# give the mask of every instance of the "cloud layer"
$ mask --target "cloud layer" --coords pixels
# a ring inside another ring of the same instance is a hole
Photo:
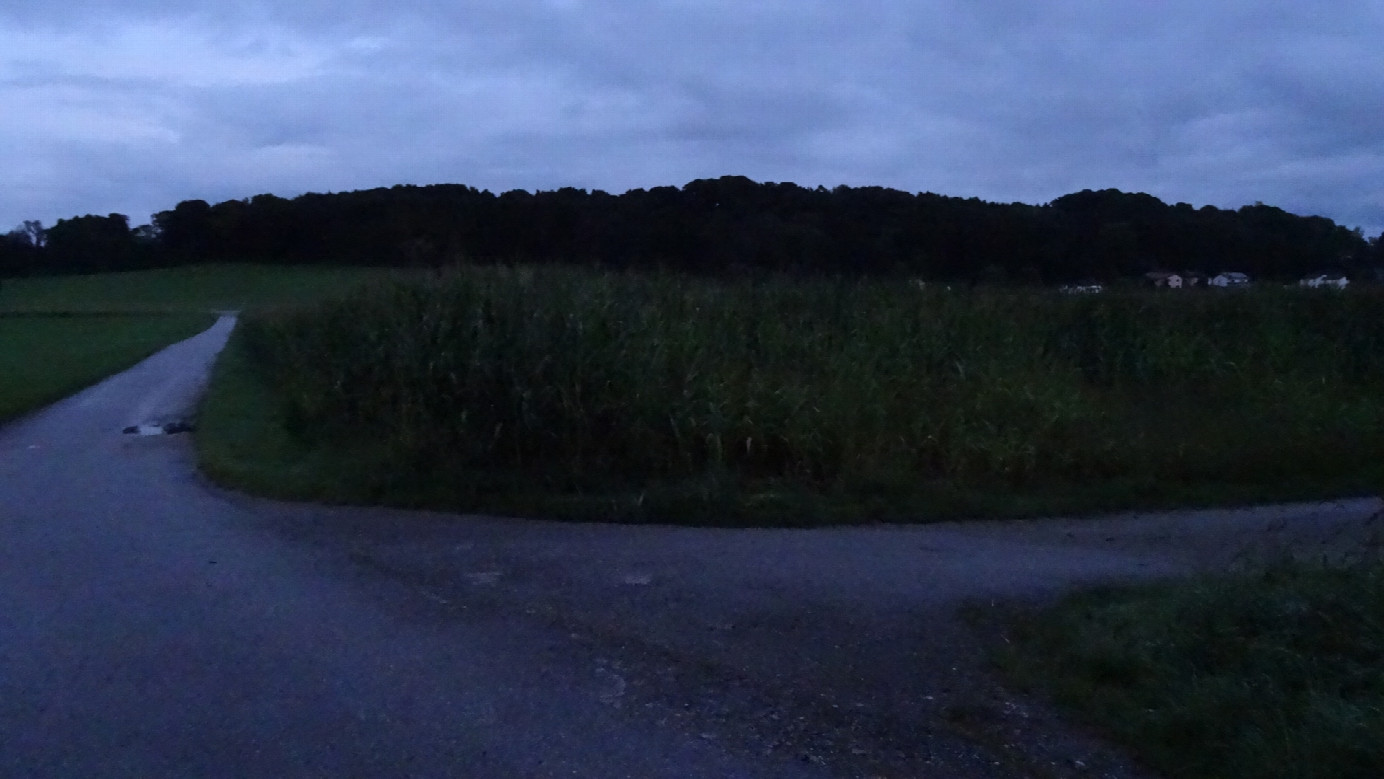
[[[9,0],[0,13],[0,230],[21,220],[120,211],[136,222],[185,198],[220,200],[268,192],[284,195],[409,183],[459,182],[499,191],[573,186],[620,191],[730,174],[809,185],[876,185],[1008,201],[1041,202],[1086,187],[1146,191],[1168,201],[1231,206],[1260,201],[1366,228],[1372,236],[1384,228],[1384,56],[1384,8],[1373,2],[1108,3],[1091,0],[961,2],[650,0],[485,0],[409,4],[408,10],[372,1],[206,4],[194,12],[174,1],[49,3]]]

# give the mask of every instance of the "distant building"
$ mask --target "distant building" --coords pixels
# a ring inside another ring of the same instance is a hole
[[[1320,274],[1316,276],[1305,278],[1299,281],[1299,286],[1311,288],[1327,288],[1344,289],[1348,286],[1349,282],[1348,278],[1344,275],[1332,274]]]
[[[1208,286],[1214,286],[1224,288],[1240,287],[1249,285],[1250,279],[1246,274],[1237,272],[1224,272],[1215,276],[1208,280]]]

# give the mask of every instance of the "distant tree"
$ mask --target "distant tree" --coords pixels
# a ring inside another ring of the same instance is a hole
[[[23,276],[33,273],[37,268],[40,248],[33,243],[33,236],[23,228],[16,228],[0,237],[0,278]]]
[[[43,255],[43,266],[55,272],[69,272],[86,273],[127,269],[139,266],[139,251],[125,215],[114,213],[104,217],[89,215],[60,220],[47,231],[47,241]]]
[[[157,213],[153,217],[153,225],[158,232],[163,251],[172,257],[185,261],[205,261],[211,252],[213,237],[210,228],[210,205],[201,199],[179,202],[174,209]]]

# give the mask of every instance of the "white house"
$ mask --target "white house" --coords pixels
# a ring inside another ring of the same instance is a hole
[[[1208,286],[1215,286],[1224,288],[1245,286],[1251,282],[1245,274],[1237,272],[1224,272],[1208,280]]]
[[[1098,294],[1103,292],[1103,285],[1095,282],[1080,283],[1082,284],[1064,285],[1059,288],[1060,292],[1068,294]]]
[[[1343,275],[1331,275],[1323,274],[1313,277],[1305,278],[1299,281],[1299,286],[1314,288],[1324,288],[1345,289],[1349,283],[1348,278]]]

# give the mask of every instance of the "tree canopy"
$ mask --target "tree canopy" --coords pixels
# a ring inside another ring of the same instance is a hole
[[[654,266],[704,273],[759,271],[844,274],[901,274],[934,280],[1062,283],[1085,279],[1110,280],[1156,270],[1215,272],[1235,269],[1256,277],[1291,278],[1322,271],[1360,272],[1384,265],[1384,245],[1322,217],[1300,216],[1261,203],[1234,210],[1165,203],[1149,194],[1084,190],[1041,205],[1007,204],[874,187],[804,188],[791,183],[759,183],[739,175],[612,195],[599,190],[511,191],[497,194],[462,185],[407,186],[284,198],[268,194],[214,204],[192,199],[153,216],[153,224],[131,229],[124,215],[73,217],[46,229],[31,221],[0,239],[0,275],[97,271],[209,261],[439,266],[465,262],[575,262],[619,268]]]

